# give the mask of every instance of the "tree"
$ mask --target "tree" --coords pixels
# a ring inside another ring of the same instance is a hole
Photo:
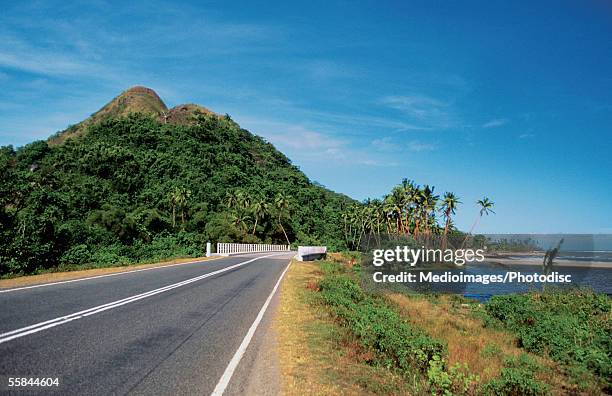
[[[403,221],[403,212],[406,201],[406,197],[403,190],[401,186],[397,186],[393,188],[390,197],[389,195],[389,200],[392,204],[395,212],[397,216],[396,215],[398,233],[405,233],[405,227]]]
[[[372,226],[373,230],[375,230],[375,234],[377,237],[377,244],[380,245],[380,229],[381,223],[385,218],[383,202],[379,199],[373,199],[370,203],[372,210],[373,223]]]
[[[181,223],[184,224],[185,222],[185,210],[189,199],[191,195],[191,191],[183,187],[176,187],[169,195],[169,200],[171,204],[172,208],[172,220],[173,228],[177,227],[176,226],[176,212],[177,208],[180,209],[181,215]]]
[[[277,210],[278,223],[285,237],[288,245],[290,242],[284,227],[282,223],[282,217],[289,216],[289,201],[287,197],[281,192],[276,195],[275,200],[275,206]]]
[[[250,221],[252,219],[251,218],[247,213],[243,211],[239,211],[239,212],[232,214],[231,217],[232,222],[236,227],[237,228],[245,232],[247,231],[247,227],[246,223]]]
[[[447,239],[447,235],[452,221],[451,217],[455,214],[457,207],[461,202],[455,194],[451,192],[446,192],[443,197],[443,201],[441,209],[443,213],[445,220],[445,224],[443,238],[443,249],[446,249]]]
[[[429,235],[430,231],[430,218],[434,212],[439,198],[440,197],[434,194],[435,187],[427,185],[425,185],[422,192],[421,208],[425,231],[425,235]],[[434,223],[435,221],[435,214],[434,216]]]
[[[488,216],[490,212],[494,214],[496,213],[492,210],[494,203],[489,198],[485,197],[482,199],[477,201],[476,204],[480,207],[479,214],[476,219],[465,238],[461,246],[463,246],[481,219],[484,214]]]
[[[258,222],[258,220],[263,219],[268,213],[268,205],[264,199],[259,199],[253,203],[252,206],[252,211],[255,221],[253,229],[253,235],[255,235]]]
[[[226,207],[229,209],[233,209],[237,207],[239,198],[236,190],[234,190],[226,192],[225,201]]]

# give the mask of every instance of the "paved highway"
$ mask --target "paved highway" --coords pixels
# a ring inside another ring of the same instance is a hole
[[[241,365],[251,364],[254,358],[240,359],[240,350],[247,355],[266,334],[266,325],[257,328],[254,324],[270,315],[270,311],[263,315],[262,307],[270,302],[271,294],[294,253],[243,255],[208,261],[40,287],[0,292],[0,392],[19,390],[8,386],[9,377],[30,378],[58,378],[59,387],[27,387],[28,391],[82,394],[209,394],[213,392],[238,393],[243,388],[240,383],[249,380],[231,373],[254,373]],[[254,341],[249,344],[249,332]]]

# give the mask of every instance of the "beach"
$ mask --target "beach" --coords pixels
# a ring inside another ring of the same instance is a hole
[[[545,252],[531,252],[525,253],[510,252],[506,253],[498,253],[484,256],[487,263],[511,266],[521,265],[530,266],[542,266]],[[570,267],[607,269],[612,268],[612,262],[608,261],[586,260],[582,260],[566,258],[556,258],[553,263],[553,267]]]

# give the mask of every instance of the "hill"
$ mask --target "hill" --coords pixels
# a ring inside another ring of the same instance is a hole
[[[192,122],[195,115],[200,114],[213,114],[210,110],[195,104],[182,104],[169,109],[153,89],[141,86],[134,86],[123,92],[85,120],[66,129],[53,136],[49,140],[49,144],[60,144],[67,138],[78,136],[84,132],[90,125],[114,118],[126,116],[130,114],[136,113],[148,115],[164,123],[180,124],[184,125]]]
[[[243,129],[228,116],[220,116],[198,105],[181,105],[169,110],[152,89],[136,87],[124,92],[86,120],[54,136],[48,141],[37,141],[16,150],[9,146],[0,148],[0,274],[27,273],[56,267],[97,266],[202,254],[207,241],[286,243],[324,243],[335,249],[344,247],[340,211],[354,200],[313,183],[271,144]]]

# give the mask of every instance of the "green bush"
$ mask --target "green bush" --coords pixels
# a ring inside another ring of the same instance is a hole
[[[480,379],[477,375],[469,374],[467,364],[456,363],[445,371],[445,362],[439,356],[435,356],[429,363],[429,368],[427,372],[428,381],[434,389],[435,394],[442,394],[446,396],[457,394],[468,394],[476,385]]]
[[[605,381],[612,377],[612,343],[610,335],[612,330],[612,321],[610,317],[610,299],[604,294],[598,294],[587,291],[575,290],[577,291],[550,291],[540,294],[535,293],[518,295],[494,296],[486,306],[487,315],[515,333],[521,345],[528,351],[541,355],[547,355],[554,360],[567,365],[578,365],[591,371]]]
[[[60,266],[63,267],[78,265],[82,265],[88,263],[91,257],[91,253],[87,245],[83,244],[79,244],[74,246],[73,246],[63,254],[60,260]]]
[[[376,360],[379,364],[400,369],[403,373],[410,374],[416,369],[425,374],[430,367],[429,362],[435,358],[442,359],[447,355],[445,345],[410,325],[401,315],[382,300],[365,294],[357,282],[350,275],[340,274],[332,274],[325,277],[320,283],[321,297],[325,304],[330,306],[335,314],[357,337],[362,346],[377,352]]]
[[[546,394],[548,389],[546,385],[534,378],[534,374],[542,369],[532,358],[525,354],[523,354],[518,357],[509,358],[505,362],[505,367],[502,368],[500,376],[488,382],[482,386],[482,393],[487,395],[504,396],[537,396]]]

